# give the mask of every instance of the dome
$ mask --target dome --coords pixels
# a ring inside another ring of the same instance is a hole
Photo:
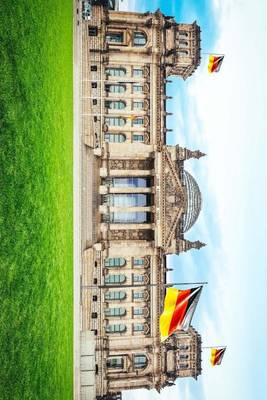
[[[187,198],[187,206],[186,210],[184,214],[183,225],[183,232],[188,231],[193,225],[196,221],[200,213],[202,204],[202,199],[200,190],[198,185],[194,178],[188,172],[184,170],[183,172],[184,182]]]

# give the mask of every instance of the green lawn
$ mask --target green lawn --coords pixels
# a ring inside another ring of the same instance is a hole
[[[73,321],[72,260],[72,126],[73,122],[72,99],[72,0],[0,0],[0,217],[1,250],[0,257],[0,400],[32,399],[66,400],[71,399],[73,390],[72,379],[73,372],[72,335]]]

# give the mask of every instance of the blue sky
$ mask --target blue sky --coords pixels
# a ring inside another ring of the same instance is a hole
[[[193,325],[201,333],[204,346],[226,344],[228,348],[221,367],[211,368],[209,364],[209,353],[203,350],[203,372],[198,381],[188,380],[176,380],[176,386],[165,390],[159,395],[154,391],[138,391],[125,394],[123,399],[132,400],[143,399],[224,400],[265,400],[267,396],[266,383],[267,379],[265,334],[266,324],[266,280],[267,219],[266,215],[267,195],[267,80],[265,71],[267,64],[267,2],[263,0],[192,0],[176,1],[124,0],[124,7],[131,10],[152,11],[159,7],[165,14],[175,16],[178,22],[198,22],[202,31],[202,52],[226,53],[220,73],[211,75],[207,74],[207,57],[203,53],[201,66],[186,82],[176,77],[168,87],[168,94],[173,96],[173,100],[169,100],[168,108],[174,115],[168,118],[168,128],[173,128],[174,132],[169,134],[169,144],[179,143],[193,149],[199,149],[207,153],[207,157],[198,161],[188,161],[186,167],[193,175],[199,184],[203,197],[203,208],[197,223],[187,234],[188,239],[204,241],[208,245],[202,250],[168,258],[168,264],[175,269],[169,279],[175,281],[207,280],[209,284],[205,287],[193,320]]]

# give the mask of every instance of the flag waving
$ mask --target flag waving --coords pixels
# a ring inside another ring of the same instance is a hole
[[[222,360],[223,357],[226,350],[226,347],[224,347],[219,349],[215,348],[212,348],[211,351],[211,356],[210,361],[212,366],[219,365],[221,364]]]
[[[220,69],[224,58],[224,55],[211,55],[209,56],[209,60],[208,69],[209,73],[218,72],[219,72]]]
[[[163,312],[160,317],[160,324],[161,342],[165,341],[174,331],[179,330],[188,330],[202,290],[202,286],[196,288],[185,290],[179,290],[175,288],[168,288],[166,294],[164,304],[164,308]]]

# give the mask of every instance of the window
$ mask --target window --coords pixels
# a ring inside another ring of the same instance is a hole
[[[92,319],[96,319],[97,317],[97,312],[93,312],[91,315]]]
[[[142,355],[134,355],[134,368],[137,369],[141,369],[146,367],[147,365],[147,358],[146,356],[141,354]]]
[[[144,73],[144,70],[140,68],[134,68],[133,71],[133,76],[136,77],[143,77]]]
[[[184,370],[185,369],[189,368],[188,367],[188,364],[181,363],[180,365],[179,363],[179,368]]]
[[[124,358],[122,357],[111,357],[107,359],[107,368],[112,369],[123,369],[124,367]]]
[[[121,126],[125,125],[126,121],[124,118],[120,117],[106,117],[105,119],[105,123],[109,125],[110,126]]]
[[[125,275],[117,274],[115,275],[109,275],[106,277],[105,278],[105,284],[122,283],[124,283],[126,281],[126,277]]]
[[[139,84],[133,84],[133,92],[136,93],[143,93],[143,86]]]
[[[92,88],[97,88],[97,82],[92,82],[91,84]]]
[[[92,72],[97,71],[97,66],[96,65],[92,65],[91,68],[91,70]]]
[[[152,181],[151,183],[151,178],[132,177],[122,178],[118,178],[109,178],[105,179],[103,183],[107,186],[116,187],[123,187],[121,188],[128,187],[151,187]]]
[[[145,194],[129,193],[127,194],[113,194],[103,195],[103,203],[108,205],[111,206],[124,208],[122,207],[143,207],[151,205],[151,198],[150,194]]]
[[[109,133],[105,133],[104,135],[104,139],[106,142],[117,143],[121,143],[125,141],[126,140],[126,136],[123,134],[117,134]]]
[[[140,292],[135,291],[134,290],[133,295],[134,300],[143,299],[144,299],[144,291],[140,291]]]
[[[107,268],[114,267],[121,267],[125,266],[126,262],[127,261],[123,258],[109,258],[105,260],[105,267],[109,267]]]
[[[188,33],[184,31],[180,31],[179,34],[179,38],[183,39],[187,39],[188,35]]]
[[[92,103],[94,104],[92,105],[97,105],[97,99],[93,99]]]
[[[104,215],[104,219],[108,222],[113,223],[120,223],[124,224],[131,223],[149,223],[151,222],[153,217],[151,213],[149,212],[140,212],[142,211],[134,212],[130,212],[124,211],[126,212],[115,212],[108,214]]]
[[[143,266],[144,264],[144,259],[142,258],[134,258],[134,266]]]
[[[135,134],[137,133],[133,134],[133,142],[144,142],[144,135],[142,134]]]
[[[134,275],[133,278],[134,283],[143,283],[144,281],[144,275]]]
[[[107,67],[105,71],[107,75],[112,76],[125,76],[126,74],[126,69],[124,68]]]
[[[109,84],[105,86],[107,92],[114,93],[121,93],[125,92],[126,88],[126,86],[125,85],[117,84]]]
[[[117,307],[115,308],[109,308],[105,309],[105,316],[107,317],[124,316],[126,315],[126,310],[125,308]]]
[[[189,346],[187,345],[180,345],[179,348],[181,350],[188,350],[189,348]]]
[[[105,294],[105,300],[122,300],[126,298],[126,293],[122,291],[110,291],[106,293]]]
[[[142,101],[134,101],[133,104],[133,109],[136,110],[143,110],[144,108],[144,102]]]
[[[95,26],[89,26],[88,29],[88,35],[91,36],[97,36],[98,32],[98,28]]]
[[[144,324],[140,323],[135,323],[137,324],[133,324],[133,331],[136,332],[143,332],[144,330]]]
[[[179,50],[178,53],[181,57],[184,57],[188,55],[188,51],[186,50]]]
[[[126,107],[126,103],[125,102],[120,100],[121,101],[105,101],[105,107],[109,108],[110,109],[124,109]]]
[[[179,44],[179,48],[184,48],[188,47],[188,42],[184,41],[180,41]]]
[[[93,296],[92,298],[95,303],[97,300],[97,295],[93,295]]]
[[[135,126],[143,126],[144,124],[144,118],[140,117],[138,117],[134,119],[132,123],[134,127]]]
[[[179,357],[181,360],[187,360],[188,359],[188,355],[182,354],[180,354]]]
[[[106,35],[106,41],[112,43],[123,43],[123,32],[108,32]]]
[[[105,328],[106,333],[121,333],[126,331],[126,325],[122,324],[115,324],[111,325],[107,325]]]
[[[143,316],[144,314],[144,309],[142,308],[134,308],[133,311],[133,315],[136,316]]]
[[[134,32],[133,37],[133,45],[136,46],[142,46],[146,45],[147,41],[147,39],[146,35],[142,32]]]

